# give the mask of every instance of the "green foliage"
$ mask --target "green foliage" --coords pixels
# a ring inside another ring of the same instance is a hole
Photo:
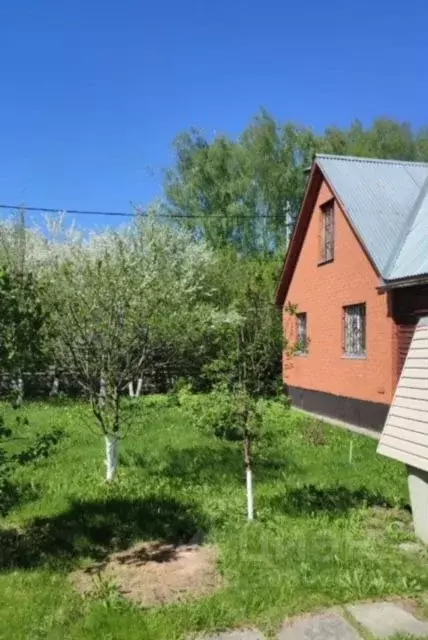
[[[2,369],[12,375],[17,375],[23,371],[34,371],[43,360],[45,352],[46,328],[48,320],[48,312],[42,302],[42,287],[30,272],[14,273],[7,267],[3,267],[0,271],[0,331],[2,338],[0,345],[0,360]]]
[[[168,371],[171,361],[176,367],[204,344],[201,336],[207,326],[216,330],[216,325],[223,323],[223,315],[215,310],[209,300],[211,292],[207,280],[207,272],[215,259],[212,253],[202,242],[198,242],[187,232],[160,223],[152,216],[147,219],[137,219],[126,228],[93,235],[89,241],[70,242],[64,258],[53,263],[50,276],[53,302],[53,315],[57,338],[56,349],[62,365],[72,371],[76,381],[90,401],[103,434],[123,435],[123,420],[129,411],[122,412],[122,399],[130,382],[140,378],[156,384],[158,372]]]
[[[386,118],[376,118],[371,126],[365,129],[359,120],[355,120],[349,128],[341,129],[334,127],[327,128],[324,134],[320,139],[319,144],[322,151],[335,154],[415,161],[428,161],[428,132],[425,128],[415,133],[409,123],[401,122]]]
[[[215,288],[218,292],[215,302],[221,307],[232,309],[236,315],[236,321],[232,323],[225,323],[211,342],[211,347],[203,364],[203,379],[211,385],[224,384],[230,389],[236,389],[241,383],[252,396],[273,396],[277,395],[281,372],[281,353],[284,346],[281,314],[273,303],[277,272],[277,262],[268,257],[258,256],[240,257],[230,251],[225,250],[218,253],[217,271],[213,273]],[[194,380],[194,384],[198,389],[198,383]]]
[[[284,243],[291,230],[290,225],[297,212],[304,188],[304,170],[311,162],[316,138],[311,131],[288,124],[280,125],[266,111],[262,111],[238,140],[234,141],[222,135],[210,142],[198,131],[194,129],[177,137],[174,143],[176,158],[175,166],[166,173],[165,192],[174,213],[193,217],[185,224],[202,234],[215,248],[222,248],[229,244],[246,253],[262,251],[271,251]]]
[[[22,465],[31,463],[48,457],[51,453],[53,447],[59,443],[64,436],[64,433],[62,429],[54,428],[48,433],[40,434],[36,434],[31,444],[26,448],[12,455],[10,459],[12,463],[16,463]]]
[[[14,427],[6,426],[4,415],[0,414],[0,515],[4,516],[12,506],[20,501],[22,491],[16,485],[13,480],[13,474],[20,466],[30,464],[46,458],[50,455],[53,448],[64,436],[64,430],[56,428],[44,433],[31,434],[28,418],[15,415],[10,421]],[[16,450],[16,442],[21,442],[23,440],[29,444]],[[15,449],[8,450],[14,443]],[[25,434],[22,438],[23,429]]]
[[[241,390],[233,394],[224,387],[219,387],[207,394],[194,394],[188,386],[178,393],[179,404],[184,409],[194,425],[198,428],[219,438],[231,441],[242,441],[246,435],[257,439],[262,426],[262,414],[255,400]]]
[[[174,208],[174,212],[184,216],[191,216],[194,220],[187,220],[185,224],[194,230],[202,230],[205,238],[216,248],[223,246],[230,240],[239,246],[248,238],[251,222],[249,214],[252,204],[253,196],[245,151],[237,145],[224,136],[219,136],[210,144],[196,129],[178,136],[174,142],[176,157],[176,166],[166,173],[166,193]],[[242,217],[248,217],[247,225]],[[227,216],[220,220],[218,215]]]
[[[151,394],[145,395],[140,399],[140,403],[145,407],[149,409],[157,408],[158,409],[163,409],[167,407],[176,406],[178,401],[175,393],[168,394]]]

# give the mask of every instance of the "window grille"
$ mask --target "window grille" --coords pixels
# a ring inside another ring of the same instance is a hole
[[[307,313],[297,313],[297,344],[299,353],[307,353],[308,349],[307,326]]]
[[[361,356],[366,354],[366,304],[353,304],[355,305],[345,306],[343,310],[344,332],[343,350],[346,355],[354,355]]]
[[[321,257],[321,261],[325,262],[334,259],[334,202],[331,201],[322,207],[322,236]]]

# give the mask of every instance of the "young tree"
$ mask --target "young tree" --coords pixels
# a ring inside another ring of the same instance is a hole
[[[281,315],[273,303],[275,266],[271,259],[254,258],[231,259],[228,270],[223,267],[223,272],[227,272],[229,286],[222,289],[225,305],[229,305],[235,311],[235,321],[221,327],[221,335],[216,356],[205,368],[205,373],[217,387],[202,404],[181,393],[183,405],[187,402],[196,424],[218,437],[240,442],[242,448],[245,468],[248,517],[250,521],[254,516],[253,466],[253,445],[255,441],[263,439],[263,422],[257,399],[261,397],[276,396],[281,389],[281,354],[284,350],[290,358],[299,345],[284,343],[282,331]],[[293,316],[297,310],[290,305],[286,312]]]
[[[205,374],[212,383],[225,383],[229,389],[234,389],[245,381],[246,390],[253,396],[272,396],[278,393],[281,370],[281,356],[283,341],[281,315],[273,302],[278,268],[278,263],[271,258],[262,256],[242,257],[223,254],[218,261],[215,277],[218,283],[217,288],[221,295],[221,303],[234,310],[239,320],[239,324],[234,323],[224,326],[221,338],[218,342],[216,351],[205,367]]]
[[[187,413],[196,427],[222,440],[238,443],[242,448],[245,471],[247,500],[247,520],[254,520],[253,474],[253,443],[262,438],[263,426],[263,420],[257,401],[241,386],[232,390],[228,389],[226,385],[219,385],[210,393],[202,396],[189,391],[188,386],[181,389],[179,393],[180,404]]]

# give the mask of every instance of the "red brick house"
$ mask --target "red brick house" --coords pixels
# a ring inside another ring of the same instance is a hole
[[[300,351],[291,357],[283,356],[283,377],[294,405],[303,409],[375,429],[382,429],[414,330],[420,316],[428,314],[428,164],[336,156],[318,155],[314,161],[305,196],[285,261],[277,292],[277,304],[282,308],[285,336],[292,341],[299,340]],[[287,313],[288,304],[297,305],[297,316]]]

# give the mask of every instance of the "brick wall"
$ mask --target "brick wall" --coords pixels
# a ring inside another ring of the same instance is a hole
[[[291,386],[320,391],[373,402],[389,404],[392,399],[395,384],[396,368],[396,356],[392,356],[395,337],[395,325],[388,311],[387,293],[378,294],[379,278],[354,233],[338,203],[335,201],[335,261],[318,266],[320,249],[320,207],[334,196],[324,181],[319,191],[306,235],[284,304],[284,309],[288,303],[297,304],[299,311],[307,313],[308,336],[310,341],[308,354],[287,359],[284,355],[283,367],[284,381]],[[345,357],[342,352],[342,306],[366,302],[367,326],[367,356],[364,360]],[[288,316],[283,311],[285,334],[292,339],[295,331],[295,319]]]

